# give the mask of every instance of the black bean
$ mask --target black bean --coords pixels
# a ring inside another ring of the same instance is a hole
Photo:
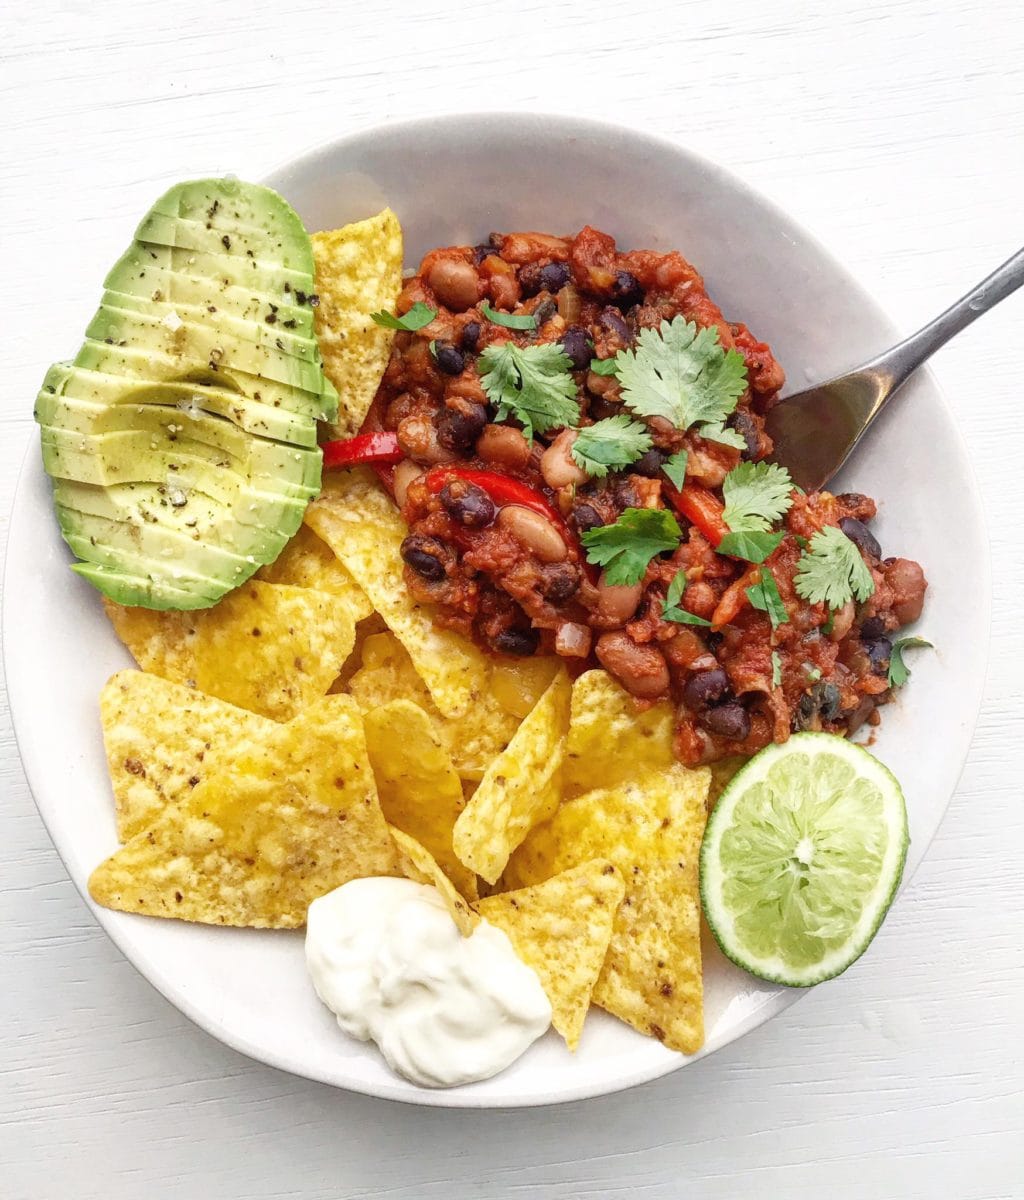
[[[873,672],[877,675],[887,675],[889,668],[893,643],[887,638],[883,636],[875,639],[867,640],[863,643],[865,652],[871,664]]]
[[[542,267],[539,272],[540,288],[554,294],[570,281],[570,270],[567,264],[559,262],[552,262]]]
[[[633,343],[633,332],[617,309],[609,307],[603,310],[599,318],[599,324],[610,333],[617,337],[624,347]]]
[[[517,276],[522,298],[528,298],[534,296],[542,289],[541,269],[536,263],[524,264],[519,270]]]
[[[542,568],[541,589],[546,600],[556,606],[563,604],[575,595],[580,585],[578,569],[567,563],[548,564]]]
[[[494,247],[488,244],[483,244],[473,247],[473,253],[474,260],[477,266],[487,257],[495,253]]]
[[[839,689],[836,685],[829,682],[819,682],[814,689],[820,713],[825,720],[834,720],[839,714],[841,707],[841,694]]]
[[[481,330],[480,322],[472,321],[464,326],[462,331],[460,344],[463,351],[471,352],[475,351]]]
[[[871,641],[879,638],[883,636],[885,632],[885,625],[882,619],[876,616],[865,618],[860,627],[860,636],[863,641]]]
[[[588,368],[593,356],[593,349],[589,335],[583,327],[574,325],[569,327],[562,336],[561,343],[564,351],[569,358],[574,369],[581,370]]]
[[[634,275],[626,271],[618,271],[611,289],[611,296],[615,303],[621,307],[626,308],[642,302],[644,297],[644,292],[639,282]]]
[[[727,424],[742,436],[746,445],[745,451],[740,456],[748,460],[756,458],[760,451],[760,439],[756,424],[748,412],[742,408],[738,408],[731,416]]]
[[[662,468],[667,456],[653,447],[647,451],[636,461],[630,465],[629,471],[651,479],[660,477]]]
[[[810,727],[817,710],[817,704],[815,698],[809,693],[804,693],[801,697],[791,719],[791,729],[795,732],[803,731]]]
[[[455,376],[461,375],[465,367],[465,359],[461,351],[448,342],[436,341],[433,348],[434,357],[439,370],[448,375]]]
[[[595,508],[588,504],[584,503],[576,506],[573,513],[573,517],[577,530],[581,533],[604,524],[603,519]]]
[[[691,710],[698,711],[715,702],[721,700],[729,688],[729,680],[724,668],[715,668],[710,670],[698,672],[692,675],[685,685],[683,696],[687,705]]]
[[[745,708],[737,700],[733,700],[709,709],[702,717],[703,724],[712,732],[733,741],[743,741],[750,733],[750,718]]]
[[[432,539],[419,535],[412,534],[406,537],[401,544],[400,552],[403,559],[415,572],[427,580],[436,581],[443,579],[446,573],[444,565],[439,553],[439,544]]]
[[[489,496],[480,488],[461,480],[453,480],[445,484],[440,493],[440,499],[450,517],[463,527],[476,529],[484,527],[493,521],[495,514],[495,505]]]
[[[446,449],[456,451],[466,450],[474,443],[487,423],[487,414],[485,409],[478,404],[467,403],[463,408],[446,408],[440,415],[437,422],[437,440]]]
[[[596,421],[620,414],[624,411],[621,405],[607,400],[602,397],[590,395],[587,411],[592,420]]]
[[[839,521],[839,526],[843,533],[864,552],[877,559],[881,559],[881,549],[879,543],[867,526],[855,518],[845,517]]]
[[[842,507],[850,509],[860,509],[870,504],[870,502],[864,494],[858,493],[844,493],[836,496],[836,500]]]
[[[496,650],[505,654],[523,657],[530,656],[536,652],[539,642],[539,634],[537,630],[533,629],[510,628],[499,634],[494,640],[493,645]]]
[[[538,328],[542,326],[557,313],[557,305],[555,301],[549,298],[541,302],[534,311],[533,314]]]

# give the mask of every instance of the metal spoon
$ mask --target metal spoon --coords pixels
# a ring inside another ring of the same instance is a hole
[[[933,321],[892,348],[853,371],[781,400],[766,416],[766,428],[774,443],[773,460],[787,467],[795,483],[808,492],[822,488],[842,466],[872,423],[909,376],[949,339],[1024,284],[1024,252],[1023,248]]]

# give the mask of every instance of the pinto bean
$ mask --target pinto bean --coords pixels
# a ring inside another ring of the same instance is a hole
[[[498,513],[497,523],[513,536],[542,562],[549,563],[565,561],[568,553],[564,540],[552,523],[540,514],[519,505],[508,505]]]
[[[398,425],[397,436],[400,447],[408,457],[425,464],[436,464],[453,460],[456,456],[442,446],[438,440],[438,431],[430,417],[421,413],[406,417]]]
[[[849,601],[833,613],[833,621],[830,639],[837,643],[846,637],[852,627],[855,616],[855,607],[852,601]]]
[[[531,448],[529,443],[520,431],[510,426],[490,424],[484,428],[476,442],[476,452],[480,458],[492,464],[514,471],[523,470],[530,460]]]
[[[598,594],[597,614],[606,621],[624,624],[634,615],[645,590],[642,583],[631,585],[611,585],[606,582],[605,573],[602,572],[597,586]]]
[[[606,632],[599,637],[596,647],[596,656],[601,663],[619,682],[631,694],[640,698],[651,699],[667,693],[669,685],[669,671],[664,657],[659,649],[652,644],[638,645],[624,631]]]
[[[922,612],[927,584],[922,568],[918,563],[908,559],[896,558],[887,565],[884,570],[885,583],[892,589],[894,597],[893,612],[900,625],[905,625],[917,620]]]
[[[434,262],[427,277],[427,282],[440,303],[453,311],[463,311],[475,305],[480,296],[480,281],[478,272],[472,264],[460,259],[441,258]]]
[[[577,434],[575,430],[567,429],[561,432],[544,452],[541,458],[540,469],[546,484],[554,490],[574,484],[584,483],[588,477],[586,472],[573,459],[571,449],[576,440]]]
[[[404,507],[410,484],[424,473],[422,467],[410,459],[406,459],[399,463],[395,470],[393,483],[395,499],[399,507]]]

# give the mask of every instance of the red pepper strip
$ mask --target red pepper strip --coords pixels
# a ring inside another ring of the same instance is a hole
[[[535,489],[516,479],[498,472],[441,465],[430,470],[425,477],[426,484],[431,494],[438,494],[450,479],[456,478],[478,487],[490,497],[498,507],[513,505],[527,508],[548,520],[558,531],[567,545],[574,548],[582,566],[592,580],[596,579],[596,572],[586,558],[581,544],[557,509],[551,504]]]
[[[673,507],[696,527],[704,536],[712,546],[717,547],[720,542],[730,531],[723,518],[724,504],[711,491],[697,484],[686,484],[683,489],[678,490],[670,486],[665,489],[669,500]]]
[[[324,468],[336,468],[352,466],[360,464],[395,464],[402,460],[405,456],[398,443],[397,434],[390,432],[381,431],[362,433],[349,438],[325,443],[322,448]]]
[[[761,564],[751,564],[738,579],[733,582],[722,595],[712,615],[711,624],[713,630],[717,631],[734,620],[749,602],[746,590],[757,582],[760,576]]]

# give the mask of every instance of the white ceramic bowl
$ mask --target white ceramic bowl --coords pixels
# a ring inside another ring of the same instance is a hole
[[[533,229],[569,233],[588,223],[613,234],[624,247],[678,248],[699,267],[728,317],[744,321],[773,347],[795,389],[849,367],[893,342],[896,331],[863,290],[806,232],[737,180],[680,147],[629,130],[561,117],[488,115],[441,118],[374,129],[333,143],[285,165],[267,180],[293,203],[310,229],[334,227],[391,205],[404,224],[407,264],[435,245],[479,242],[492,230]],[[373,1047],[347,1040],[314,995],[304,971],[301,934],[201,927],[95,909],[96,917],[128,958],[176,1006],[211,1034],[256,1059],[329,1084],[397,1100],[447,1106],[531,1106],[607,1093],[665,1074],[689,1061],[596,1011],[590,1016],[579,1051],[572,1057],[551,1033],[506,1072],[481,1084],[444,1091],[423,1090],[392,1075]],[[837,489],[864,491],[881,502],[876,531],[884,548],[922,561],[932,585],[921,627],[938,649],[915,657],[913,683],[886,711],[875,749],[906,788],[912,838],[907,878],[934,834],[960,775],[980,702],[988,636],[988,546],[973,478],[960,437],[932,377],[921,371],[855,456]],[[17,737],[35,799],[55,843],[83,897],[89,871],[117,845],[97,709],[97,696],[107,676],[130,662],[102,614],[98,594],[72,574],[51,508],[49,488],[33,445],[17,489],[7,558],[4,652]],[[707,1042],[701,1054],[712,1053],[787,1007],[801,994],[758,982],[727,963],[709,945],[706,970]],[[97,296],[81,296],[83,328]],[[54,345],[53,359],[74,348]]]

